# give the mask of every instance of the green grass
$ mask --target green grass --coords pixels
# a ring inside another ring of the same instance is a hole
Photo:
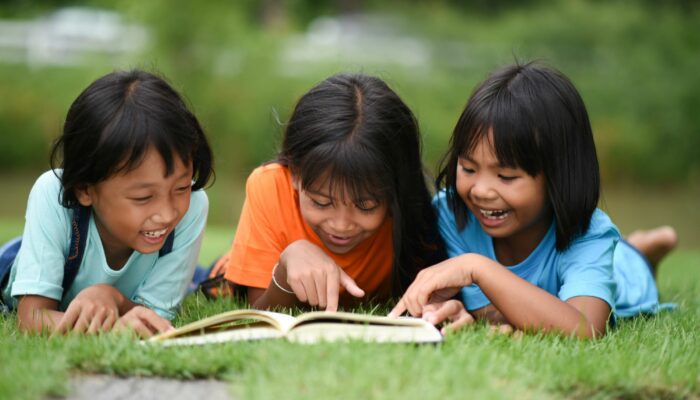
[[[681,250],[669,257],[661,267],[659,281],[662,300],[679,303],[680,309],[654,317],[625,320],[607,336],[597,341],[583,341],[553,336],[527,335],[519,339],[490,335],[487,327],[479,324],[447,337],[442,346],[378,345],[361,343],[300,345],[279,341],[263,341],[189,348],[142,347],[129,336],[113,334],[89,337],[75,335],[51,338],[17,333],[14,316],[0,317],[0,399],[34,399],[68,394],[69,376],[79,373],[96,373],[120,376],[157,376],[183,379],[214,378],[230,382],[233,393],[241,398],[495,398],[700,398],[700,348],[697,328],[700,323],[700,251]],[[200,296],[190,296],[174,324],[179,325],[232,308],[245,306],[232,300],[207,301]],[[206,244],[204,252],[215,253]],[[381,306],[373,312],[386,311]]]
[[[278,341],[269,341],[173,349],[140,346],[130,337],[109,334],[97,337],[72,336],[52,338],[20,335],[16,330],[14,316],[0,318],[0,399],[35,399],[68,394],[70,376],[80,373],[98,373],[122,376],[158,376],[185,379],[212,377],[230,382],[233,393],[242,398],[559,398],[700,398],[700,348],[698,334],[700,323],[700,253],[697,234],[698,212],[693,204],[698,192],[647,188],[609,188],[602,206],[611,213],[624,232],[667,222],[678,228],[683,246],[662,264],[659,271],[659,288],[663,301],[679,303],[680,309],[654,317],[623,321],[617,329],[601,340],[588,342],[550,336],[529,335],[521,339],[490,336],[486,327],[478,325],[449,337],[439,346],[374,345],[361,343],[305,346]],[[200,260],[205,265],[229,248],[236,222],[216,221],[207,228]],[[228,300],[208,302],[200,297],[189,297],[175,323],[179,325],[241,305]],[[0,242],[21,233],[23,206],[18,199],[16,204],[0,214]],[[4,179],[9,197],[26,198],[24,180]],[[216,187],[235,192],[236,185],[221,181]]]

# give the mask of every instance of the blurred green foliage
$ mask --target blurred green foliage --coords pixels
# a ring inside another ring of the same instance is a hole
[[[211,138],[217,159],[218,176],[241,181],[253,167],[274,156],[284,123],[297,98],[315,83],[338,71],[359,71],[379,75],[396,89],[418,116],[424,135],[427,165],[433,169],[446,146],[454,124],[474,86],[494,68],[519,60],[539,59],[563,71],[574,81],[586,101],[595,131],[605,180],[682,184],[696,181],[700,174],[700,30],[700,5],[689,1],[643,2],[623,1],[428,1],[424,2],[376,1],[225,1],[197,2],[181,0],[108,0],[83,2],[79,4],[119,11],[127,22],[143,24],[150,30],[150,44],[142,53],[128,58],[99,59],[81,67],[61,67],[0,63],[0,169],[45,169],[51,141],[60,133],[62,121],[72,100],[94,79],[116,68],[138,67],[161,72],[186,96]],[[294,38],[302,38],[309,25],[320,16],[338,16],[348,12],[385,16],[397,21],[399,35],[420,39],[434,50],[429,67],[412,67],[391,62],[365,64],[340,57],[324,61],[292,64],[282,56]],[[72,2],[55,0],[41,3],[17,0],[0,3],[0,19],[33,19]]]

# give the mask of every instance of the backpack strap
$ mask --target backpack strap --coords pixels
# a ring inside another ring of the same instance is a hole
[[[167,237],[163,246],[160,250],[159,253],[159,257],[162,257],[168,254],[172,251],[175,233],[174,229]]]
[[[64,292],[69,289],[77,275],[85,250],[91,211],[91,207],[87,207],[78,205],[73,210],[73,217],[71,223],[71,238],[69,250],[69,254],[64,265],[64,275],[62,285]]]
[[[71,237],[70,241],[69,254],[64,265],[64,273],[62,285],[64,293],[70,288],[76,277],[85,252],[87,238],[91,213],[91,207],[87,207],[78,205],[73,210],[73,216],[71,222]],[[175,232],[173,231],[166,239],[165,243],[159,252],[159,258],[172,252]],[[17,242],[12,245],[17,247],[9,263],[10,265],[21,244],[21,238]],[[9,276],[9,267],[7,275],[0,277],[6,280]]]

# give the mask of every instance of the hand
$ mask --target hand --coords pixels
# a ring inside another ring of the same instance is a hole
[[[422,316],[424,307],[428,304],[443,302],[455,296],[461,288],[473,283],[469,257],[474,254],[466,254],[443,261],[431,267],[421,270],[414,281],[409,287],[396,305],[389,314],[390,317],[397,317],[407,310],[412,316]]]
[[[230,257],[230,252],[227,252],[219,258],[211,269],[209,274],[209,278],[212,278],[221,275],[225,274]]]
[[[489,335],[491,336],[500,335],[511,336],[516,339],[520,339],[523,335],[523,331],[514,329],[513,326],[507,323],[502,323],[498,324],[493,324],[489,325]]]
[[[287,278],[277,281],[286,282],[299,300],[299,301],[331,311],[336,311],[338,307],[339,289],[341,285],[352,295],[356,297],[364,296],[364,291],[358,287],[354,280],[349,276],[329,257],[317,246],[305,240],[299,240],[289,245],[281,254],[277,277],[283,276]]]
[[[115,324],[114,329],[119,331],[130,330],[134,332],[141,338],[146,338],[158,333],[165,332],[173,328],[170,322],[166,319],[161,317],[154,311],[144,306],[139,306],[134,307],[121,317]]]
[[[55,332],[60,333],[66,333],[70,331],[92,334],[102,331],[109,331],[117,320],[119,316],[119,306],[124,297],[117,289],[109,285],[103,284],[97,284],[89,287],[81,291],[71,302],[56,326]]]
[[[450,324],[441,328],[441,332],[444,336],[448,332],[454,332],[474,322],[474,317],[465,309],[463,304],[461,301],[452,299],[447,301],[428,304],[423,309],[423,319],[434,325],[438,325],[444,321],[449,320]]]

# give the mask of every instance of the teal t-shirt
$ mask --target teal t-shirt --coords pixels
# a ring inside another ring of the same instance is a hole
[[[589,229],[586,233],[574,239],[569,248],[563,251],[556,250],[556,235],[554,222],[534,251],[521,263],[506,267],[513,273],[564,301],[577,296],[592,296],[606,301],[617,316],[627,317],[643,313],[653,313],[659,310],[658,292],[652,273],[643,256],[621,238],[617,228],[603,211],[596,209],[591,218]],[[459,231],[453,212],[448,205],[444,190],[433,199],[433,204],[438,214],[438,226],[447,248],[448,256],[453,257],[466,253],[476,253],[496,260],[492,238],[485,233],[476,218],[469,212],[466,227]],[[476,284],[462,288],[461,298],[468,310],[476,310],[491,303]]]
[[[116,288],[131,301],[151,308],[164,318],[172,319],[185,295],[196,266],[208,212],[208,198],[203,190],[192,192],[189,209],[176,227],[172,252],[160,258],[158,252],[144,254],[134,251],[124,266],[118,270],[111,269],[107,264],[103,247],[93,216],[90,220],[84,255],[76,279],[64,295],[62,285],[65,260],[69,252],[72,210],[59,205],[59,195],[62,186],[53,171],[47,171],[39,177],[30,192],[25,219],[22,245],[13,263],[8,283],[2,293],[5,303],[16,305],[16,296],[37,295],[60,301],[59,310],[64,311],[81,290],[93,285],[107,284]]]

